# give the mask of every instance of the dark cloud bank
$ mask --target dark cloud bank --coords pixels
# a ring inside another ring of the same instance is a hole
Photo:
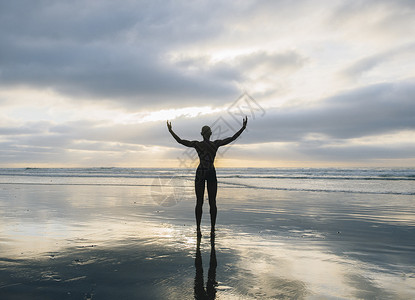
[[[219,103],[218,97],[233,96],[238,91],[234,83],[236,73],[229,77],[229,72],[218,67],[211,70],[205,70],[189,76],[177,66],[168,61],[166,54],[177,47],[208,39],[220,31],[224,20],[221,15],[227,12],[225,5],[213,6],[209,8],[209,14],[205,14],[206,4],[197,5],[186,2],[160,1],[142,2],[126,1],[121,4],[111,1],[73,1],[69,2],[57,1],[1,1],[0,6],[0,86],[6,87],[19,85],[51,88],[62,93],[77,97],[111,98],[123,105],[146,106],[169,105],[173,100],[183,106],[191,104],[195,98],[208,100]]]

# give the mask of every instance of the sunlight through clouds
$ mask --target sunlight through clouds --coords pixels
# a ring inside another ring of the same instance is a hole
[[[1,2],[0,7],[0,42],[2,46],[0,58],[0,161],[3,166],[22,165],[78,166],[77,161],[86,161],[86,166],[97,166],[104,160],[106,165],[119,166],[161,165],[174,162],[179,150],[167,133],[165,121],[170,120],[183,138],[198,139],[201,126],[220,120],[233,121],[228,109],[245,90],[267,112],[264,118],[250,118],[247,134],[237,144],[245,150],[238,153],[238,160],[228,157],[221,159],[221,165],[250,166],[259,160],[270,165],[331,165],[388,163],[393,160],[404,166],[413,162],[414,107],[410,96],[415,88],[415,6],[409,1],[251,1],[240,3],[213,1],[199,1],[197,5],[182,1],[151,2],[131,1],[120,3],[105,0],[95,4],[80,0],[69,5],[61,0],[47,6],[39,2]],[[112,149],[104,159],[98,161],[97,157],[106,153],[103,149]]]

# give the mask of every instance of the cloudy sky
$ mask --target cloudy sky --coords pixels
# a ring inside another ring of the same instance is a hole
[[[194,154],[175,142],[166,129],[166,119],[171,120],[175,131],[184,139],[201,139],[200,127],[211,124],[215,138],[224,138],[240,128],[241,114],[249,115],[248,130],[233,144],[218,154],[217,166],[326,167],[359,166],[415,166],[415,0],[276,1],[71,1],[16,1],[0,1],[0,167],[82,167],[99,166],[154,167],[177,167],[194,162]]]

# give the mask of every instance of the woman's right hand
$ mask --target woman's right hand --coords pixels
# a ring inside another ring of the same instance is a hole
[[[246,115],[245,118],[243,120],[243,126],[242,126],[245,130],[247,123],[247,121],[248,119]]]

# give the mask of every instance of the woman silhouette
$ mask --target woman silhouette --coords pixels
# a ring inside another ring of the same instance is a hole
[[[201,134],[203,137],[203,141],[193,141],[183,140],[173,132],[171,122],[167,121],[168,130],[177,142],[185,146],[195,148],[199,157],[200,162],[196,171],[195,182],[196,204],[195,210],[197,230],[197,235],[201,237],[200,224],[201,224],[203,200],[204,200],[205,181],[207,181],[207,187],[210,210],[211,226],[211,233],[214,235],[217,212],[216,202],[217,186],[217,182],[216,173],[214,165],[214,161],[218,148],[228,144],[235,140],[244,130],[245,130],[247,123],[247,116],[243,120],[243,127],[231,137],[220,140],[210,141],[212,133],[210,126],[202,126]]]

